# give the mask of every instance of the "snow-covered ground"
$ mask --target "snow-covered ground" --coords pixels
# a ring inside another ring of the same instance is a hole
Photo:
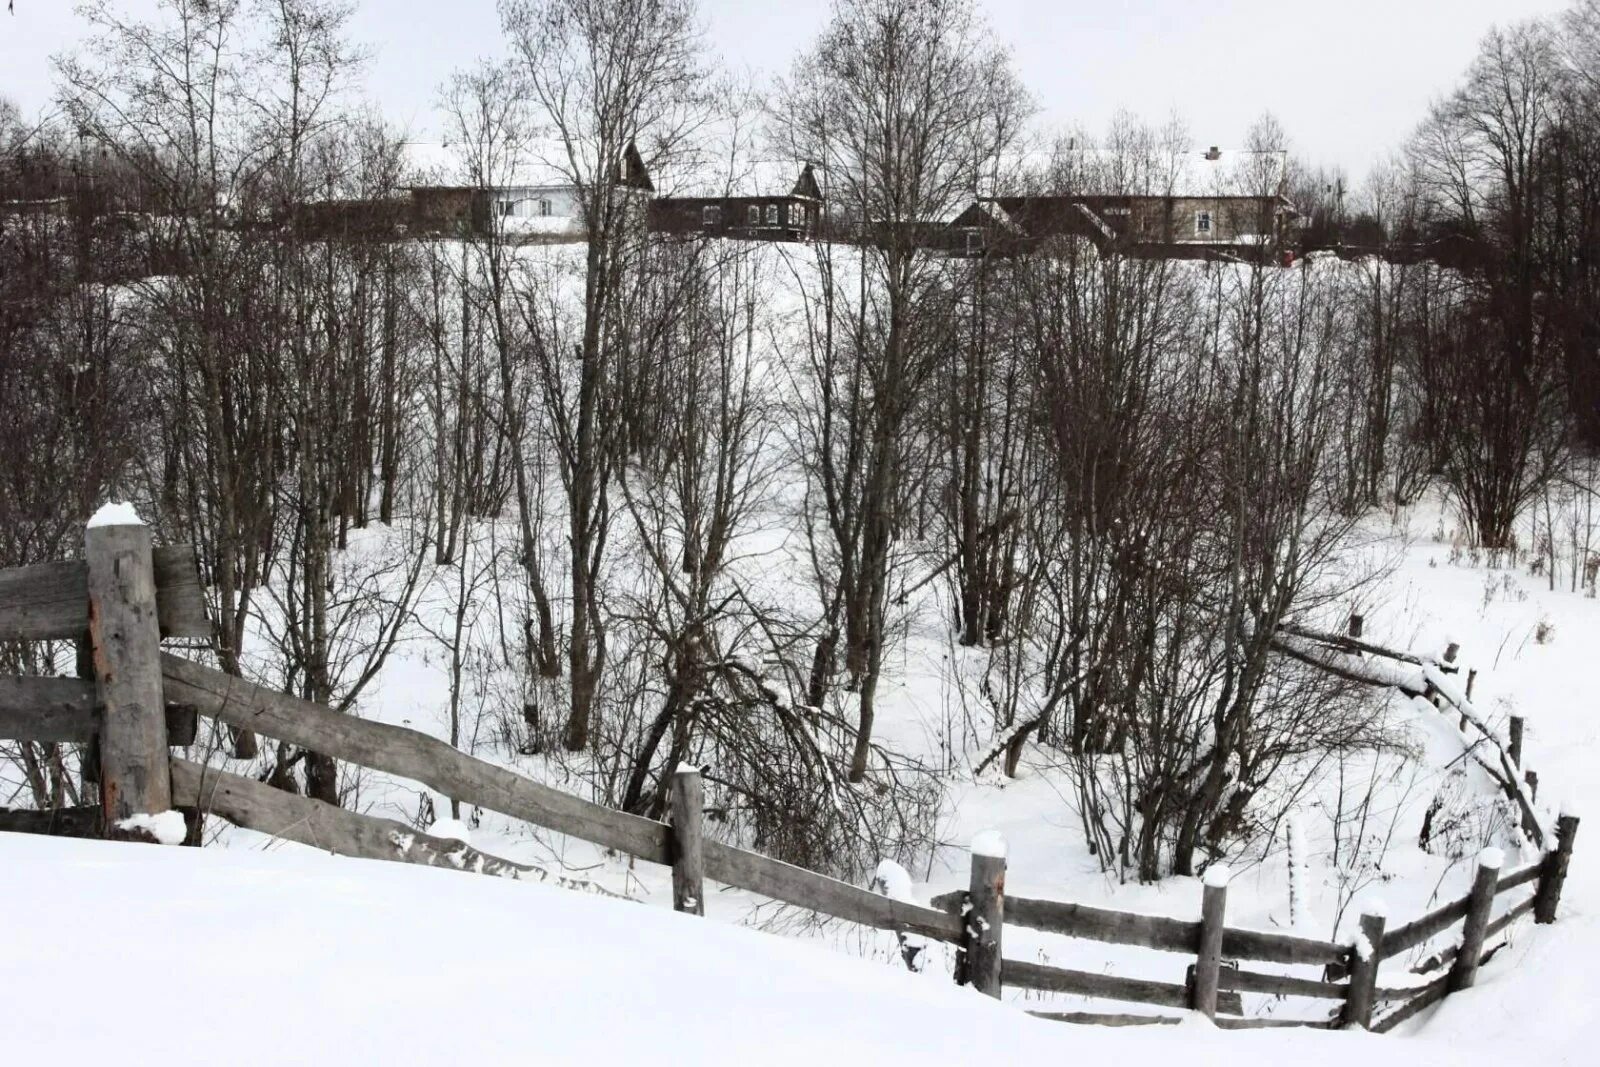
[[[652,908],[547,888],[433,870],[296,853],[171,849],[7,836],[0,838],[6,930],[0,953],[1,1042],[7,1063],[446,1064],[779,1064],[841,1061],[872,1064],[1034,1063],[1383,1065],[1589,1063],[1584,1035],[1599,1036],[1584,995],[1532,967],[1580,962],[1558,937],[1534,938],[1515,978],[1496,960],[1478,990],[1456,997],[1418,1037],[1406,1038],[1310,1031],[1222,1032],[1195,1016],[1177,1028],[1101,1029],[1036,1020],[978,994],[814,946]]]

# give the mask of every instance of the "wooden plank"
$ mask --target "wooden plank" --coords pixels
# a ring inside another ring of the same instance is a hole
[[[1007,896],[1005,918],[1007,923],[1058,934],[1109,943],[1122,944],[1183,953],[1196,953],[1199,944],[1200,923],[1159,916],[1139,915],[1072,903]]]
[[[1466,917],[1470,898],[1464,897],[1442,906],[1388,933],[1385,938],[1385,958],[1391,957],[1423,943]]]
[[[849,921],[876,928],[919,934],[949,943],[960,943],[965,925],[959,917],[910,903],[894,900],[854,885],[767,857],[708,839],[703,844],[707,876],[718,882]]]
[[[1029,1011],[1027,1014],[1037,1018],[1083,1025],[1095,1025],[1115,1027],[1154,1025],[1176,1025],[1183,1021],[1182,1017],[1159,1015],[1145,1015],[1110,1013]]]
[[[80,838],[102,838],[104,827],[101,808],[97,806],[44,810],[14,810],[0,809],[0,832],[9,832]]]
[[[98,730],[99,716],[95,682],[73,678],[55,678],[0,675],[0,739],[49,743],[87,743]]]
[[[1225,931],[1223,939],[1223,955],[1227,958],[1289,964],[1322,965],[1347,963],[1350,955],[1350,946],[1285,934],[1231,928]]]
[[[1219,1017],[1213,1020],[1218,1028],[1226,1030],[1241,1030],[1283,1028],[1333,1029],[1335,1024],[1332,1020],[1312,1020],[1269,1018],[1237,1018]]]
[[[53,562],[0,570],[0,640],[33,640],[76,639],[88,632],[88,570],[83,560]],[[163,637],[207,639],[212,635],[197,563],[192,547],[180,545],[153,549],[158,623]]]
[[[132,815],[167,812],[172,806],[168,764],[167,738],[150,528],[140,523],[90,526],[85,535],[88,594],[89,633],[101,715],[99,736],[101,802],[109,828]]]
[[[1495,887],[1496,896],[1537,880],[1542,869],[1542,862],[1535,862],[1500,878]]]
[[[1185,985],[1059,968],[1009,959],[1001,961],[1002,981],[1004,985],[1045,991],[1143,1003],[1187,1010],[1189,994]]]
[[[1266,973],[1233,968],[1224,968],[1220,973],[1220,989],[1275,995],[1298,996],[1343,1001],[1348,996],[1348,987],[1342,983],[1333,983],[1293,976]]]
[[[1370,1028],[1375,1033],[1386,1033],[1413,1017],[1421,1011],[1443,999],[1449,992],[1449,976],[1448,972],[1419,989],[1418,993],[1403,1005],[1374,1023]]]
[[[372,769],[420,781],[447,796],[663,865],[671,863],[668,825],[618,811],[561,792],[465,754],[432,737],[410,729],[365,720],[275,692],[166,653],[161,657],[168,698],[222,721]]]
[[[504,878],[545,882],[616,897],[587,882],[554,876],[542,868],[518,863],[484,853],[459,840],[434,837],[396,821],[353,812],[173,756],[169,763],[175,804],[215,814],[239,826],[345,856],[441,867]]]
[[[1528,898],[1508,910],[1489,924],[1485,936],[1486,940],[1492,939],[1504,931],[1516,921],[1533,911],[1536,901],[1536,895],[1530,895]]]

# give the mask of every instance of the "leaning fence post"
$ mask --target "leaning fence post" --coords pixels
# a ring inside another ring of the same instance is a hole
[[[670,786],[673,900],[676,911],[697,915],[704,915],[704,898],[703,891],[704,869],[702,821],[703,807],[703,789],[700,771],[692,766],[682,765],[673,774]]]
[[[1537,923],[1547,924],[1555,921],[1563,885],[1568,871],[1575,835],[1579,820],[1575,814],[1563,812],[1558,819],[1556,829],[1556,847],[1544,857],[1535,898],[1534,915]]]
[[[959,971],[967,983],[986,995],[997,998],[1001,996],[1001,973],[1006,845],[1002,836],[995,831],[985,831],[975,836],[970,847],[971,869],[963,950],[964,962]]]
[[[128,506],[106,506],[90,520],[85,536],[89,607],[89,638],[102,717],[100,734],[100,786],[107,833],[114,833],[118,823],[134,815],[163,813],[171,808],[169,757],[160,660],[160,644],[150,530]]]
[[[1503,854],[1499,848],[1489,847],[1480,852],[1477,870],[1470,893],[1467,913],[1464,924],[1463,942],[1451,970],[1448,984],[1451,992],[1468,989],[1474,984],[1482,955],[1485,937],[1495,896],[1496,886],[1503,861]]]
[[[1360,919],[1360,930],[1352,954],[1348,992],[1342,1021],[1345,1026],[1370,1027],[1376,996],[1377,977],[1382,957],[1383,941],[1386,919],[1381,909],[1375,909],[1374,913],[1363,914]]]
[[[1191,992],[1191,1008],[1213,1018],[1216,1014],[1223,939],[1225,926],[1225,910],[1229,871],[1225,865],[1214,864],[1207,868],[1204,877],[1200,932],[1193,986]]]

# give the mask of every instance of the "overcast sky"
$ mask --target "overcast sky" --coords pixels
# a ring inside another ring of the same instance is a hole
[[[1238,144],[1252,119],[1269,109],[1285,124],[1300,155],[1311,161],[1343,165],[1356,179],[1401,143],[1431,99],[1453,84],[1489,26],[1562,9],[1565,0],[1346,0],[1312,3],[1301,0],[1096,0],[980,0],[997,36],[1013,50],[1017,69],[1042,109],[1041,121],[1051,128],[1078,124],[1097,131],[1121,107],[1152,120],[1183,115],[1198,144]],[[432,134],[435,89],[451,69],[500,50],[495,0],[361,0],[352,33],[376,52],[368,71],[367,91],[389,117],[423,136]],[[830,0],[700,0],[712,52],[724,63],[764,77],[784,72],[826,21]],[[84,31],[70,0],[15,0],[15,15],[0,10],[0,91],[31,113],[49,106],[52,91],[49,56],[72,47]],[[130,11],[154,8],[156,0],[125,0],[119,6]]]

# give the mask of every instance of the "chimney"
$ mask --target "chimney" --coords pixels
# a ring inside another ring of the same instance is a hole
[[[1221,149],[1217,146],[1211,146],[1205,155],[1205,159],[1209,161],[1216,161],[1220,160],[1221,154]]]

